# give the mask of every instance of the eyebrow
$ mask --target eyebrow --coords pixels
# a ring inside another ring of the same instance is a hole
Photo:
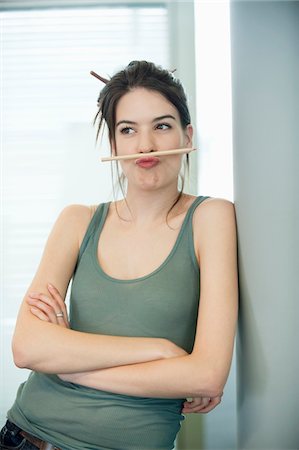
[[[162,120],[167,119],[171,119],[176,120],[176,118],[172,115],[164,115],[157,117],[152,120],[152,123]],[[127,120],[122,120],[118,122],[117,122],[116,126],[118,126],[122,124],[126,124],[135,125],[138,123],[133,121]]]
[[[159,121],[162,120],[169,118],[174,119],[172,120],[176,120],[176,118],[172,115],[163,115],[158,117],[154,119],[153,118],[153,122]]]

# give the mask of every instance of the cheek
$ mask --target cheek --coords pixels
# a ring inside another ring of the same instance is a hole
[[[124,161],[120,161],[119,163],[121,171],[127,178],[131,176],[129,175],[134,171],[135,167],[134,163],[132,161],[128,162]],[[120,154],[120,152],[117,153]]]
[[[174,137],[173,138],[171,144],[172,148],[180,148],[185,146],[186,144],[186,137],[183,133],[179,133]]]
[[[130,153],[136,153],[133,142],[127,139],[117,139],[116,142],[117,155],[122,155]]]
[[[166,170],[168,174],[179,174],[180,171],[182,166],[182,157],[180,156],[169,156],[167,160],[166,158],[164,162],[165,167],[165,171]]]

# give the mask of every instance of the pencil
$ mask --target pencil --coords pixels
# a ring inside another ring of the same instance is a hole
[[[144,157],[155,157],[179,154],[189,153],[196,150],[196,148],[182,148],[178,149],[169,150],[161,151],[157,151],[146,153],[140,153],[124,155],[120,156],[102,157],[101,160],[103,162],[112,161],[125,160],[136,159]]]

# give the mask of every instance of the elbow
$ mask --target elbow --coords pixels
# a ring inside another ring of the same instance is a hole
[[[211,383],[208,387],[208,397],[212,398],[217,397],[221,397],[223,394],[224,385],[219,384],[215,383]]]
[[[19,368],[29,368],[29,365],[27,360],[26,357],[23,352],[13,346],[13,360],[15,365]]]
[[[225,384],[225,380],[219,374],[212,370],[207,370],[204,376],[197,379],[197,383],[195,383],[196,388],[195,389],[195,393],[194,397],[208,397],[212,398],[222,396]]]
[[[215,383],[211,382],[207,383],[204,387],[203,385],[197,386],[193,395],[193,397],[208,397],[212,398],[217,397],[221,397],[223,394],[223,390],[224,386],[220,386]]]
[[[225,384],[225,380],[223,376],[223,374],[221,374],[216,370],[211,370],[210,373],[209,380],[207,386],[209,394],[209,397],[213,398],[214,397],[222,396],[223,395],[223,391]]]
[[[32,361],[32,352],[28,351],[28,346],[21,340],[14,337],[12,342],[12,346],[13,360],[15,365],[19,368],[34,369]]]
[[[14,340],[12,344],[12,348],[13,358],[14,364],[19,368],[27,368],[28,366],[28,364],[26,356],[21,346],[17,344],[18,343]]]
[[[56,363],[51,356],[47,356],[47,353],[43,349],[38,346],[34,345],[31,339],[27,339],[23,337],[19,336],[14,336],[12,343],[12,351],[14,364],[21,369],[27,369],[39,372],[46,373],[58,373],[58,369]]]
[[[31,365],[27,363],[26,360],[22,359],[23,358],[19,355],[15,355],[14,353],[13,359],[15,366],[21,369],[34,369],[28,366],[30,366]]]

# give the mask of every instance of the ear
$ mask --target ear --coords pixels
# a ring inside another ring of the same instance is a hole
[[[192,148],[193,142],[193,128],[191,124],[188,124],[185,130],[185,144],[187,148]]]

